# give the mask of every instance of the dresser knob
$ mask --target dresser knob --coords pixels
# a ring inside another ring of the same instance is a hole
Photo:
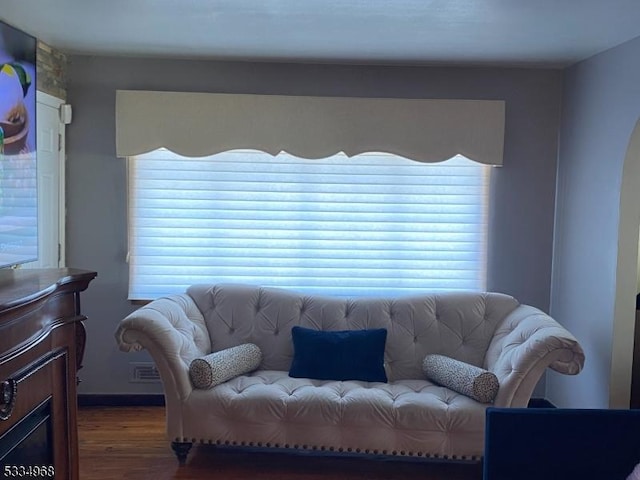
[[[10,418],[16,402],[17,392],[17,382],[12,379],[3,381],[0,385],[0,420],[4,421]]]

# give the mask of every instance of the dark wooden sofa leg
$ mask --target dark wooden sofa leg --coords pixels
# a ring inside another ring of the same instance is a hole
[[[192,447],[192,443],[188,442],[171,442],[171,446],[177,457],[180,465],[184,465],[186,463],[186,459],[189,452]]]

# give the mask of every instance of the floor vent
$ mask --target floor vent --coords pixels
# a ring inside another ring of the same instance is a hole
[[[132,383],[160,383],[160,375],[153,362],[133,362],[129,364],[129,381]]]

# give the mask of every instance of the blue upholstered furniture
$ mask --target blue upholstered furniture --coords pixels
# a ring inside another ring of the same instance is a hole
[[[486,412],[484,470],[483,480],[625,480],[640,461],[640,410],[524,408],[489,408]]]

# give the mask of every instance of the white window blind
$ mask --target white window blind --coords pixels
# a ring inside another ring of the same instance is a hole
[[[283,153],[276,156],[257,151],[230,151],[203,158],[186,158],[164,149],[129,158],[129,227],[130,299],[141,300],[184,291],[191,284],[227,282],[291,288],[301,292],[348,296],[411,294],[424,291],[485,290],[489,168],[459,156],[438,164],[420,163],[389,154],[371,153],[348,158],[342,153],[323,160],[306,160]]]

